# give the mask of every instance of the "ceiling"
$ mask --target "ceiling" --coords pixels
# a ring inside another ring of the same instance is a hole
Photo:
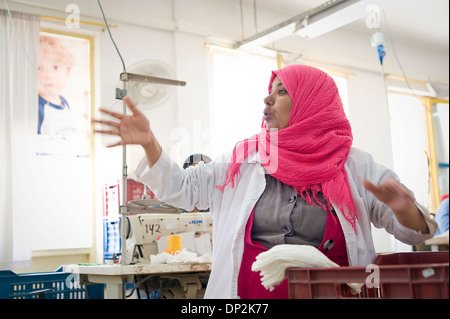
[[[392,0],[393,5],[386,10],[392,35],[406,43],[424,46],[439,50],[448,50],[449,46],[449,0]],[[163,9],[158,8],[162,0],[127,0],[126,2],[118,0],[103,0],[102,3],[109,18],[119,21],[131,21],[140,24],[154,15],[164,15]],[[276,14],[281,23],[282,17],[289,18],[316,7],[328,1],[325,0],[209,0],[211,2],[227,2],[239,5],[240,1],[245,6],[253,6],[255,2],[258,11],[265,9]],[[70,3],[79,4],[82,15],[101,19],[101,14],[96,0],[36,0],[32,1],[22,0],[9,0],[8,3],[24,3],[51,9],[56,8],[63,9]],[[342,28],[354,32],[363,32],[368,28],[364,26],[364,21],[359,20]],[[186,3],[192,2],[192,5],[202,5],[202,0],[181,0]],[[258,18],[260,25],[264,25],[264,17],[259,14]],[[147,19],[142,19],[143,15],[147,15]],[[167,1],[167,4],[178,0]],[[216,13],[220,15],[221,11]]]
[[[158,28],[165,30],[175,30],[180,27],[181,22],[174,18],[183,19],[183,27],[191,27],[188,32],[197,32],[203,35],[226,38],[236,42],[243,40],[244,30],[242,30],[243,20],[246,24],[245,38],[281,23],[293,17],[327,2],[327,0],[166,0],[101,0],[102,5],[107,13],[108,21],[123,22]],[[413,48],[420,53],[428,54],[428,60],[435,60],[439,57],[444,57],[448,60],[449,48],[449,0],[389,0],[393,3],[384,12],[390,33],[398,47]],[[375,31],[366,27],[364,19],[360,19],[321,37],[308,41],[298,36],[291,36],[272,43],[273,48],[284,51],[309,53],[318,59],[334,59],[337,64],[345,65],[358,64],[354,61],[359,60],[360,50],[356,46],[363,43],[366,47],[363,55],[371,55],[370,38]],[[96,0],[8,0],[9,6],[20,5],[31,6],[39,10],[47,10],[53,15],[67,16],[63,9],[69,4],[74,3],[80,6],[82,19],[103,20]],[[438,77],[440,82],[448,84],[448,71]],[[414,63],[423,64],[425,60],[410,62],[409,68],[413,70]],[[346,43],[336,42],[339,37],[347,38]],[[355,46],[355,48],[344,50],[339,46]],[[448,68],[448,61],[443,61],[443,67]],[[382,31],[386,34],[386,25],[382,24]],[[255,4],[257,9],[255,22]],[[361,66],[366,61],[360,60]],[[426,71],[427,65],[421,67]],[[325,42],[332,43],[327,46]]]
[[[409,44],[417,46],[428,47],[433,50],[440,50],[448,52],[449,48],[449,0],[398,0],[396,1],[392,0],[393,5],[386,9],[386,16],[389,21],[389,27],[393,37],[405,44]],[[318,6],[327,1],[325,0],[283,0],[280,6],[280,1],[274,0],[257,0],[257,6],[263,8],[289,16],[297,14]],[[354,32],[366,34],[367,28],[363,20],[360,20],[343,27],[343,29]]]

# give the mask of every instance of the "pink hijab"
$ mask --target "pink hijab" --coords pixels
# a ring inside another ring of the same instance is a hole
[[[232,188],[239,173],[240,164],[251,154],[258,150],[263,165],[269,174],[283,183],[295,188],[298,194],[312,205],[319,204],[325,210],[330,211],[331,202],[337,203],[339,208],[355,230],[356,213],[344,165],[348,156],[353,140],[350,124],[344,112],[342,103],[337,88],[333,79],[321,70],[306,65],[291,65],[277,71],[273,71],[269,85],[269,91],[276,75],[280,79],[293,101],[289,122],[289,126],[279,131],[267,131],[263,120],[261,132],[257,135],[237,143],[233,151],[233,155],[227,173],[226,181],[223,186],[218,186],[222,191],[231,182]],[[320,203],[317,196],[318,192],[322,192],[328,204],[326,207]],[[311,193],[315,201],[311,200]]]

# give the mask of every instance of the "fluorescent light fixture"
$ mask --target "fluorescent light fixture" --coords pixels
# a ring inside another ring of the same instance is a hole
[[[330,0],[317,7],[293,17],[293,18],[236,43],[234,48],[249,49],[257,47],[261,47],[280,39],[295,34],[310,38],[319,36],[326,33],[369,15],[374,8],[382,9],[392,4],[399,0]]]
[[[295,34],[309,38],[314,38],[339,28],[343,26],[368,16],[371,8],[376,8],[379,10],[393,4],[396,1],[390,0],[348,0],[340,3],[325,10],[321,11],[316,14],[306,17],[304,21],[297,22]]]

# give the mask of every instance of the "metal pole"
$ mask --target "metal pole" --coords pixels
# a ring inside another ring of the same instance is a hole
[[[127,219],[126,221],[127,215],[127,167],[126,150],[126,146],[124,143],[122,150],[122,203],[119,209],[120,214],[122,219],[121,228],[121,265],[127,265],[126,256],[126,236],[127,238],[126,229],[127,229],[126,225]],[[126,115],[126,104],[123,100],[123,114]],[[127,86],[126,81],[123,81],[123,89],[126,93]]]

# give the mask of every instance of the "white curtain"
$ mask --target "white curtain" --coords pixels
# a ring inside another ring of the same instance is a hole
[[[0,9],[0,152],[0,269],[15,269],[29,267],[31,262],[31,254],[27,241],[27,235],[33,226],[27,223],[26,217],[28,212],[33,210],[33,203],[27,200],[27,194],[34,191],[27,187],[27,178],[31,173],[31,167],[30,162],[33,157],[33,149],[32,145],[37,128],[37,111],[38,99],[37,86],[38,80],[37,75],[40,16],[15,12],[10,12]]]

